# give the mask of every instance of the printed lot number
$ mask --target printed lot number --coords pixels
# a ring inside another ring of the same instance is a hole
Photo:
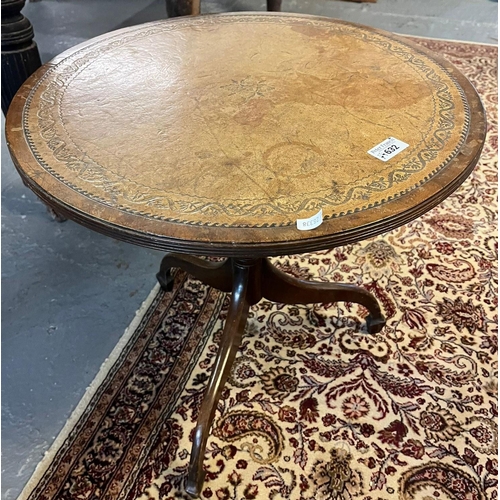
[[[398,154],[409,146],[409,145],[397,139],[390,137],[373,148],[367,152],[369,154],[380,160],[385,162],[389,160]]]

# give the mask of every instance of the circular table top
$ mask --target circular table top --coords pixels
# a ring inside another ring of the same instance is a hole
[[[39,69],[20,89],[9,110],[6,127],[9,148],[23,179],[38,195],[70,217],[101,232],[145,246],[205,255],[258,256],[296,253],[336,246],[384,232],[414,219],[447,197],[470,173],[478,159],[485,136],[484,110],[474,89],[456,68],[423,48],[389,33],[332,19],[300,15],[244,13],[193,17],[155,22],[111,32],[70,49]],[[390,137],[399,140],[397,154],[383,159],[367,153]],[[323,223],[313,230],[298,231],[297,220],[308,218],[322,209]]]

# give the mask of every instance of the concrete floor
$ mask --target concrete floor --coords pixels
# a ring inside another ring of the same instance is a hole
[[[135,247],[101,236],[70,221],[62,224],[50,220],[44,207],[22,183],[13,166],[2,138],[2,439],[2,498],[11,500],[16,497],[64,424],[102,364],[132,319],[136,310],[155,284],[154,276],[162,256],[157,252]],[[283,0],[283,10],[335,17],[406,34],[490,43],[497,42],[497,2],[488,0],[380,0],[375,4],[361,4],[332,0]],[[43,0],[27,4],[23,12],[32,22],[43,61],[82,41],[111,30],[166,17],[163,0]],[[264,10],[264,0],[202,0],[202,12]]]

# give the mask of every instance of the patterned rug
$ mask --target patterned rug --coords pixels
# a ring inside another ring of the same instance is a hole
[[[425,216],[397,230],[360,243],[324,252],[272,259],[284,271],[303,279],[360,284],[378,297],[389,323],[380,335],[369,336],[364,332],[363,307],[349,303],[288,306],[262,301],[252,308],[244,341],[218,407],[206,455],[207,475],[201,498],[217,500],[266,499],[354,499],[484,500],[497,498],[497,236],[496,232],[497,184],[497,48],[492,46],[419,39],[422,44],[448,58],[468,76],[480,93],[488,113],[489,133],[481,162],[459,191]],[[33,478],[22,499],[182,499],[191,443],[190,439],[228,308],[228,296],[207,288],[178,271],[173,292],[164,294],[157,287],[107,364]]]

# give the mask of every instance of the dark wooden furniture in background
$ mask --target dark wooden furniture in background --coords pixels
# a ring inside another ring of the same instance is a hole
[[[5,115],[15,94],[19,88],[32,73],[41,66],[41,62],[38,48],[34,40],[33,28],[29,20],[20,13],[25,4],[25,0],[1,0],[1,13],[2,17],[1,24],[1,67],[2,71],[1,84],[2,111]]]
[[[285,303],[332,302],[342,300],[360,303],[369,310],[367,330],[373,333],[383,328],[384,318],[375,297],[359,286],[301,281],[276,269],[266,257],[316,251],[355,242],[393,229],[422,215],[450,195],[469,175],[479,158],[486,134],[485,113],[475,89],[454,66],[423,48],[389,33],[328,18],[288,14],[250,13],[190,17],[132,27],[98,37],[61,54],[30,77],[13,101],[6,122],[7,143],[15,164],[26,184],[42,199],[68,217],[88,227],[121,240],[169,252],[163,259],[158,277],[165,290],[172,286],[171,267],[180,267],[211,286],[232,294],[229,312],[195,431],[186,491],[195,496],[200,493],[204,477],[203,458],[215,409],[242,337],[249,307],[262,298]],[[387,161],[370,156],[367,152],[391,136],[409,145]],[[324,222],[312,231],[299,231],[295,221],[314,215],[321,208]],[[191,255],[228,257],[223,263],[207,262]]]
[[[1,85],[2,112],[6,115],[12,100],[17,91],[30,75],[41,66],[40,54],[34,38],[34,31],[31,23],[21,12],[26,0],[2,0],[1,7],[2,11],[1,52],[1,66],[2,70]],[[67,219],[47,205],[47,209],[51,217],[58,222],[63,222]]]
[[[201,10],[201,5],[200,7],[201,0],[166,0],[166,5],[167,9],[168,17],[174,17],[190,15],[199,15]],[[270,11],[280,12],[281,8],[282,0],[267,0],[267,10]]]

